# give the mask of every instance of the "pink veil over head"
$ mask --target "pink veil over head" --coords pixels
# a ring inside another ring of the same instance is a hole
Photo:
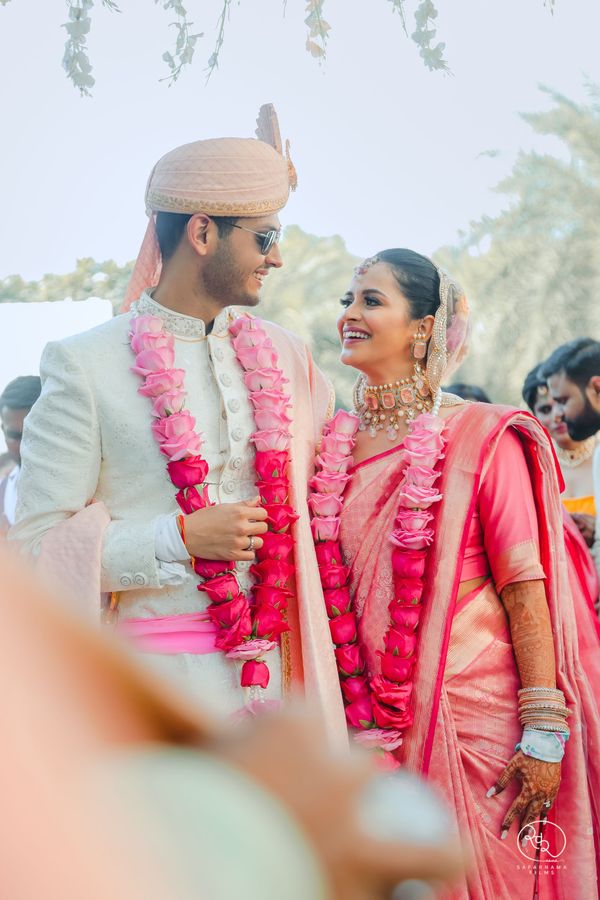
[[[468,354],[470,335],[470,310],[466,296],[461,286],[442,269],[436,266],[440,279],[440,305],[435,315],[433,331],[428,350],[426,371],[432,395],[436,395],[443,381],[448,380],[460,366]]]

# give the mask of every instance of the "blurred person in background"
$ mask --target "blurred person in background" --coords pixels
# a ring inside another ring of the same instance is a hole
[[[400,838],[375,815],[368,795],[381,778],[366,757],[335,753],[314,736],[321,728],[309,713],[298,711],[232,727],[172,694],[106,632],[100,633],[71,617],[0,547],[0,676],[3,686],[3,738],[0,748],[0,788],[4,808],[0,823],[0,860],[3,896],[12,900],[107,900],[232,900],[385,900],[397,882],[414,878],[451,884],[462,868],[461,853],[438,807],[437,836]],[[411,807],[405,831],[417,835],[421,815]]]
[[[444,388],[445,392],[455,395],[465,400],[488,403],[492,402],[484,390],[478,386],[460,382],[456,382],[449,385]]]
[[[14,522],[17,503],[17,492],[21,469],[21,456],[20,452],[24,421],[41,392],[41,381],[39,376],[19,376],[9,383],[0,396],[0,422],[7,448],[8,456],[12,464],[11,469],[0,482],[0,536],[6,533],[8,529]]]

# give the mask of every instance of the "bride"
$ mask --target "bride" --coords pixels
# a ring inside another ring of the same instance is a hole
[[[443,792],[475,860],[471,876],[453,897],[529,899],[537,886],[540,897],[577,896],[583,884],[588,897],[597,897],[596,860],[593,834],[598,826],[600,729],[590,685],[577,660],[577,641],[562,542],[562,524],[554,460],[545,433],[533,416],[508,407],[470,403],[442,392],[440,385],[464,358],[468,336],[468,304],[459,287],[425,257],[404,248],[380,252],[360,265],[343,299],[339,326],[343,362],[360,372],[355,391],[355,415],[339,412],[326,429],[311,486],[312,527],[348,722],[358,742],[374,747],[388,766],[403,765],[427,775]],[[544,842],[566,865],[549,873],[529,861],[543,833]],[[567,835],[565,851],[556,826]]]

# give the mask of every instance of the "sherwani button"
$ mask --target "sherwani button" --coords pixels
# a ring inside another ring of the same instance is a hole
[[[232,381],[231,376],[227,373],[222,373],[219,377],[219,378],[221,382],[224,386],[230,386]]]
[[[224,357],[224,355],[223,350],[219,347],[217,347],[214,351],[214,356],[218,361],[222,361]]]
[[[231,435],[232,439],[236,441],[240,441],[243,437],[243,432],[242,428],[238,427],[237,427],[232,430]]]
[[[130,574],[125,574],[120,577],[120,583],[123,587],[127,587],[131,586],[133,582],[132,578]]]
[[[231,468],[235,469],[239,469],[241,467],[242,463],[242,458],[238,457],[234,457],[230,462],[230,464]]]
[[[141,586],[146,585],[148,581],[147,577],[142,573],[136,573],[134,576],[134,583]]]
[[[227,493],[230,494],[234,492],[235,488],[235,483],[232,481],[228,481],[230,482],[226,482],[223,486],[223,490]]]
[[[240,401],[236,398],[235,398],[228,401],[228,407],[230,411],[235,413],[239,411],[240,407]]]

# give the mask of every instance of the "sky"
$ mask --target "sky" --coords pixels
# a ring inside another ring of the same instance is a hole
[[[600,5],[594,0],[557,0],[554,16],[541,0],[439,0],[438,35],[444,41],[451,74],[427,71],[386,0],[326,0],[324,12],[331,29],[326,62],[321,66],[304,50],[303,0],[289,0],[284,17],[282,0],[241,0],[232,7],[219,69],[206,85],[205,64],[214,47],[219,0],[184,0],[196,29],[205,33],[198,43],[195,62],[171,88],[161,79],[167,72],[161,56],[173,40],[172,15],[150,0],[122,0],[120,16],[96,4],[88,47],[96,81],[92,99],[79,96],[61,69],[67,11],[65,0],[11,0],[0,8],[0,104],[3,137],[0,146],[0,278],[17,273],[28,279],[72,270],[78,257],[127,261],[136,255],[145,227],[143,195],[148,174],[157,158],[176,145],[209,136],[253,136],[256,115],[262,102],[274,102],[299,175],[299,188],[280,218],[317,235],[341,234],[351,252],[367,256],[387,246],[407,246],[425,253],[457,240],[458,232],[483,214],[495,214],[507,201],[492,188],[509,171],[520,148],[560,153],[555,140],[534,135],[518,113],[547,108],[550,100],[538,88],[543,83],[575,99],[585,99],[585,79],[600,82]],[[408,12],[417,4],[407,0]]]

